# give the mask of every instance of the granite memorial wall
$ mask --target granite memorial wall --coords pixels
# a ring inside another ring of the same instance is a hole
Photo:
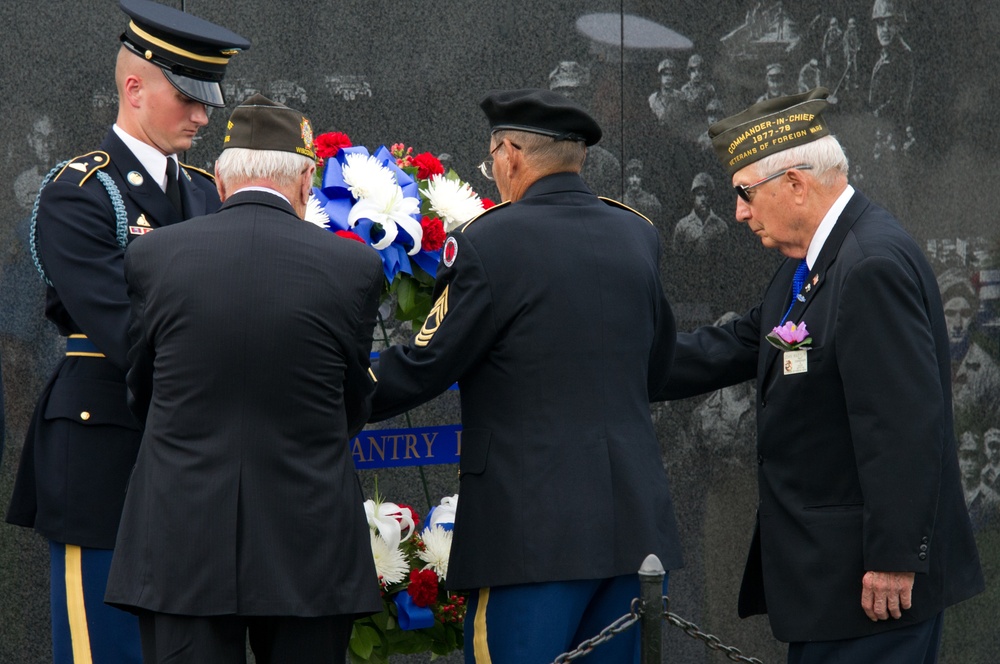
[[[1000,200],[995,156],[1000,149],[996,34],[1000,34],[1000,8],[990,3],[913,3],[907,7],[891,0],[760,1],[542,0],[535,2],[323,2],[247,0],[174,0],[168,3],[228,27],[252,40],[253,48],[233,59],[225,84],[229,107],[217,110],[184,161],[210,169],[221,145],[225,118],[237,102],[256,91],[306,112],[317,131],[342,131],[369,149],[400,142],[437,155],[486,197],[499,197],[475,167],[486,156],[489,135],[477,102],[492,88],[549,87],[576,97],[603,125],[606,137],[590,154],[584,175],[596,192],[622,200],[650,217],[662,233],[664,283],[681,330],[724,321],[755,303],[781,258],[764,250],[744,225],[733,222],[734,195],[707,142],[707,125],[768,95],[791,93],[821,84],[833,91],[828,122],[849,152],[852,183],[894,213],[924,248],[938,275],[953,341],[955,407],[963,476],[989,586],[986,593],[946,613],[943,662],[993,662],[1000,643],[994,612],[1000,592],[1000,239],[995,223]],[[29,2],[13,0],[0,4],[5,48],[0,58],[3,104],[0,215],[0,346],[6,402],[6,448],[0,468],[0,501],[5,509],[34,401],[62,351],[61,341],[43,317],[43,290],[27,244],[32,201],[42,179],[54,163],[96,148],[116,112],[113,63],[125,19],[115,0]],[[756,504],[753,385],[744,384],[688,401],[652,406],[681,523],[687,566],[670,577],[671,609],[765,663],[784,661],[784,646],[772,638],[765,618],[737,619],[736,598]],[[47,547],[36,534],[4,524],[0,528],[0,663],[49,662]],[[455,465],[362,472],[364,487],[424,509],[460,487]],[[460,415],[453,392],[381,427],[457,423]],[[725,658],[673,628],[665,628],[669,662],[717,662]],[[388,319],[384,331],[390,340],[404,339],[409,329]]]

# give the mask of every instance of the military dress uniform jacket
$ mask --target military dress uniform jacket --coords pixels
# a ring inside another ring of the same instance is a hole
[[[767,613],[776,638],[790,642],[855,638],[923,621],[983,589],[983,578],[960,483],[953,430],[948,337],[935,276],[917,245],[890,214],[856,191],[838,219],[787,319],[805,325],[812,339],[805,372],[785,374],[784,355],[764,338],[781,321],[792,300],[791,283],[798,261],[787,260],[777,272],[758,306],[729,324],[680,335],[669,387],[660,395],[678,399],[757,377],[758,518],[739,597],[740,616]],[[862,578],[866,571],[916,572],[912,607],[898,620],[871,622],[861,608]]]
[[[110,550],[114,544],[127,482],[139,446],[140,430],[126,402],[127,336],[129,305],[123,273],[123,250],[119,243],[119,231],[128,242],[147,232],[182,221],[183,217],[112,129],[98,150],[75,159],[43,189],[37,215],[37,246],[39,258],[52,285],[46,289],[46,315],[64,336],[83,335],[97,348],[68,356],[59,363],[38,401],[26,439],[7,520],[13,524],[32,527],[52,541]],[[182,166],[179,183],[187,217],[218,210],[219,200],[212,178],[196,169]],[[128,225],[118,230],[114,203],[96,173],[105,173],[116,183]]]
[[[563,172],[537,180],[517,203],[492,208],[447,238],[436,281],[436,305],[423,329],[407,345],[388,348],[379,359],[374,419],[401,412],[445,390],[455,379],[459,382],[462,417],[459,500],[446,585],[454,589],[579,579],[596,579],[636,573],[647,554],[657,554],[667,570],[681,566],[680,548],[667,479],[647,400],[664,378],[673,351],[674,319],[659,279],[659,233],[641,215],[595,197],[577,175]]]
[[[106,594],[108,603],[180,615],[316,616],[370,613],[382,608],[361,491],[348,441],[367,421],[374,385],[368,362],[383,276],[376,252],[299,219],[285,201],[270,192],[237,192],[214,214],[151,234],[128,249],[125,267],[134,313],[128,382],[137,415],[145,420],[145,433],[127,495]]]

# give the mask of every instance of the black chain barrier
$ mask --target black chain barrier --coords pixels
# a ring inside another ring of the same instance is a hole
[[[581,642],[577,648],[556,657],[552,664],[562,664],[573,661],[588,654],[600,644],[633,627],[639,622],[643,610],[640,598],[634,598],[631,603],[630,612],[615,621],[596,636]],[[744,656],[738,648],[723,644],[718,637],[704,632],[695,624],[669,611],[669,596],[663,596],[663,615],[667,622],[683,630],[687,635],[702,641],[709,649],[722,652],[731,661],[753,664],[763,664],[762,660],[754,657]]]

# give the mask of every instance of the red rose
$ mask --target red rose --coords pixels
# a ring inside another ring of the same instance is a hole
[[[444,174],[444,168],[440,161],[431,153],[425,152],[415,156],[412,160],[413,165],[418,168],[417,178],[423,180],[428,179],[434,175],[440,175]]]
[[[337,230],[334,234],[340,237],[357,241],[363,244],[367,244],[361,237],[352,231],[344,230]]]
[[[483,206],[484,210],[488,209],[496,205],[492,200],[485,197],[481,197],[481,202]]]
[[[446,234],[443,228],[443,224],[440,218],[424,216],[421,222],[423,233],[421,245],[421,249],[425,251],[436,251],[441,249],[446,238]]]
[[[314,145],[315,151],[318,157],[323,159],[335,157],[337,153],[341,148],[352,147],[352,143],[349,137],[344,132],[328,132],[316,136],[314,140]]]
[[[434,603],[437,597],[438,591],[438,581],[437,574],[431,570],[412,570],[410,573],[410,581],[407,591],[413,600],[414,604],[420,607],[427,607]]]

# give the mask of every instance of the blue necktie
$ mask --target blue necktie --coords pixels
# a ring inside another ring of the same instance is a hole
[[[792,286],[792,297],[790,305],[786,313],[781,322],[782,326],[785,322],[790,312],[796,301],[796,298],[800,292],[809,274],[809,268],[805,259],[802,259],[797,267],[793,277]]]

